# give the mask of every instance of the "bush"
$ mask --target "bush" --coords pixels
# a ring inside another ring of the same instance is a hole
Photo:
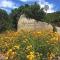
[[[5,10],[0,9],[0,32],[6,31],[6,30],[10,29],[11,25],[11,19],[10,21],[9,16]]]

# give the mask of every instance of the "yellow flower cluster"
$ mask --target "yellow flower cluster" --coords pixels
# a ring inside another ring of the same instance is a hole
[[[19,47],[21,46],[18,45],[14,46],[14,48],[19,49]]]
[[[30,60],[34,60],[35,57],[34,52],[30,52],[28,56],[27,54],[27,59]]]
[[[7,57],[5,58],[6,60],[13,59],[14,58],[16,54],[16,50],[12,50],[16,48],[17,49],[19,49],[19,45],[15,45],[13,48],[8,50],[5,55]]]
[[[37,47],[36,46],[40,46],[37,44],[37,45],[33,45],[33,43],[36,44],[36,43],[38,40],[41,40],[42,39],[44,40],[46,39],[46,41],[48,44],[55,44],[58,43],[59,40],[59,37],[60,37],[59,34],[57,32],[33,31],[30,32],[30,31],[29,32],[20,31],[20,32],[14,32],[14,31],[10,32],[9,31],[5,33],[2,34],[0,34],[0,47],[2,49],[2,51],[5,54],[6,58],[4,59],[9,60],[10,59],[10,60],[14,60],[14,58],[16,56],[16,54],[19,55],[23,54],[24,55],[23,53],[26,53],[25,55],[27,55],[26,59],[27,58],[27,60],[35,60],[36,55],[35,54],[37,53],[35,51],[32,50],[35,48],[36,49]],[[38,52],[38,54],[37,55],[39,56],[40,53]],[[36,39],[37,39],[37,41],[35,42]],[[27,52],[29,52],[28,54]],[[26,51],[28,51],[26,52]],[[18,53],[18,52],[20,52]],[[20,56],[19,57],[20,58]],[[39,43],[39,42],[38,42]],[[42,43],[41,43],[42,44]],[[43,45],[42,46],[43,46]],[[34,47],[35,46],[35,47]],[[41,55],[42,55],[42,54]],[[16,58],[17,58],[17,57]],[[18,60],[19,60],[19,59]]]
[[[32,45],[28,45],[30,46],[27,46],[26,50],[31,50],[32,49]]]

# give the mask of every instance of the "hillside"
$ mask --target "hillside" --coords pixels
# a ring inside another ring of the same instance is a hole
[[[44,11],[44,8],[41,8],[39,4],[35,3],[31,5],[27,4],[24,5],[19,7],[12,10],[10,14],[9,14],[4,10],[0,9],[0,60],[60,60],[60,11],[59,11],[52,13],[48,13]]]
[[[44,8],[41,8],[39,4],[35,3],[31,5],[26,4],[23,6],[21,6],[12,10],[10,14],[6,14],[8,13],[4,10],[0,9],[0,32],[3,32],[7,30],[12,30],[17,31],[18,25],[17,27],[19,19],[21,15],[25,14],[26,18],[29,19],[35,19],[38,23],[39,21],[43,22],[47,22],[47,23],[52,25],[54,27],[54,31],[56,31],[55,28],[55,26],[58,26],[59,28],[60,24],[60,11],[57,11],[53,13],[48,13],[44,12]]]

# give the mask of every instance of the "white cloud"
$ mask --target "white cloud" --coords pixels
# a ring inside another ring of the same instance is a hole
[[[50,13],[55,12],[54,8],[54,4],[44,1],[46,0],[41,1],[43,0],[39,0],[38,4],[39,3],[42,9],[45,5],[47,5],[49,6],[49,10],[48,8],[47,13]]]
[[[54,7],[54,5],[52,4],[46,4],[49,6],[49,10],[48,8],[47,13],[50,13],[55,12]]]
[[[18,6],[14,5],[16,4],[11,1],[6,0],[2,0],[0,4],[0,8],[16,8]]]
[[[28,2],[32,1],[30,2],[36,1],[40,4],[41,8],[45,6],[46,5],[50,6],[49,7],[49,10],[48,8],[47,13],[50,13],[55,12],[53,3],[50,3],[45,0],[20,0],[20,1],[25,2],[29,1]]]

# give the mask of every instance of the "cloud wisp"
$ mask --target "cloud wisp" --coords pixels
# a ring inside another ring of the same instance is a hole
[[[14,2],[7,0],[2,0],[0,4],[0,8],[17,8],[17,7]]]
[[[6,10],[8,13],[12,11],[10,10],[18,7],[17,5],[16,7],[16,5],[13,1],[9,0],[3,0],[1,1],[0,2],[0,8]]]

